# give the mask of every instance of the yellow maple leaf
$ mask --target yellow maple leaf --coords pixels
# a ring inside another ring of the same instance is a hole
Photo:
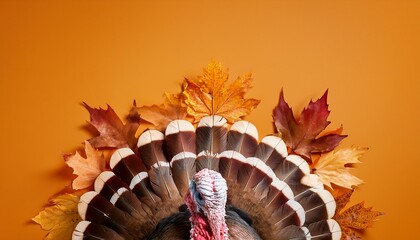
[[[138,108],[139,113],[141,119],[154,125],[157,129],[162,130],[167,126],[169,122],[178,119],[185,119],[187,115],[187,108],[184,102],[184,94],[171,94],[165,93],[164,99],[164,103],[160,105],[142,106]]]
[[[31,220],[41,225],[42,229],[49,231],[49,232],[45,239],[50,240],[54,239],[58,240],[62,240],[71,239],[73,231],[75,227],[81,220],[80,216],[79,216],[77,207],[79,202],[79,197],[75,195],[71,194],[64,194],[50,200],[51,206],[47,207]]]
[[[227,83],[229,78],[227,71],[224,71],[220,63],[212,60],[203,71],[203,75],[194,80],[186,79],[186,84],[183,92],[187,106],[187,110],[188,114],[194,117],[196,121],[207,115],[220,115],[224,117],[230,122],[236,121],[249,114],[260,102],[260,100],[254,99],[245,99],[245,95],[251,87],[252,78],[250,73],[238,78],[227,87]]]
[[[91,186],[98,175],[105,170],[105,160],[102,154],[96,149],[87,141],[85,141],[85,148],[86,158],[82,157],[77,151],[74,155],[68,155],[64,156],[66,164],[72,168],[73,168],[73,174],[77,175],[77,178],[73,180],[72,188],[76,190],[86,188]]]
[[[360,179],[352,175],[349,171],[352,167],[351,168],[351,164],[360,163],[359,158],[369,149],[362,147],[349,147],[338,150],[332,151],[326,154],[321,155],[318,161],[314,162],[312,166],[313,172],[319,176],[321,181],[332,189],[331,182],[339,186],[350,189],[351,189],[353,185],[354,187],[364,182]]]

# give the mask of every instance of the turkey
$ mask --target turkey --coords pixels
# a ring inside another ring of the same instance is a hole
[[[286,146],[282,139],[276,136],[265,136],[260,142],[256,127],[250,122],[242,120],[236,122],[229,127],[226,120],[220,116],[213,115],[202,118],[196,126],[185,120],[176,120],[169,123],[164,133],[156,130],[147,130],[138,137],[137,149],[121,148],[114,152],[110,161],[111,171],[104,171],[95,179],[94,190],[83,194],[77,209],[83,220],[74,229],[72,239],[128,239],[173,239],[211,240],[242,239],[341,239],[340,225],[332,218],[335,212],[336,204],[334,199],[315,175],[311,174],[307,161],[296,155],[288,155]]]

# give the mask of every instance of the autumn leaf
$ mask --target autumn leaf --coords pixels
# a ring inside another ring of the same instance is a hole
[[[352,167],[351,166],[356,163],[360,163],[360,157],[369,149],[362,147],[348,147],[341,149],[332,151],[328,153],[322,155],[312,166],[313,172],[318,175],[321,181],[332,189],[331,182],[339,186],[350,189],[351,189],[353,185],[354,187],[364,182],[360,179],[352,175],[349,171]]]
[[[85,148],[86,158],[82,157],[77,151],[74,155],[65,155],[64,158],[67,165],[73,168],[73,174],[77,175],[77,178],[73,180],[72,188],[76,190],[86,188],[91,186],[98,175],[105,170],[105,160],[102,154],[98,151],[87,141],[85,143]]]
[[[126,137],[126,141],[128,146],[132,148],[134,148],[137,146],[137,142],[136,133],[139,127],[140,123],[140,116],[139,114],[137,105],[135,99],[131,108],[128,115],[126,117],[126,123],[123,128],[124,130],[123,132]]]
[[[138,108],[138,112],[140,113],[141,119],[154,125],[158,130],[164,130],[168,124],[170,122],[177,119],[185,119],[187,115],[187,108],[184,102],[184,94],[170,94],[166,93],[165,96],[164,103],[160,105],[142,106]]]
[[[322,153],[332,151],[347,136],[334,133],[327,134],[320,136],[321,132],[331,123],[327,119],[330,112],[328,109],[327,99],[328,91],[319,99],[316,102],[310,101],[309,105],[303,110],[298,120],[294,117],[293,112],[289,105],[285,102],[284,97],[283,90],[281,90],[279,101],[273,112],[274,122],[277,130],[288,147],[295,153],[310,159],[311,153]]]
[[[372,226],[373,222],[380,216],[384,214],[384,213],[376,211],[372,211],[372,207],[368,208],[364,207],[364,202],[359,203],[351,207],[344,211],[342,211],[349,201],[353,192],[350,190],[339,196],[335,198],[337,206],[335,216],[333,217],[339,224],[341,228],[342,234],[342,240],[360,240],[362,236],[361,237],[361,232],[367,228]]]
[[[49,232],[45,239],[49,240],[58,239],[62,240],[71,239],[73,231],[75,227],[81,220],[79,216],[77,207],[79,202],[79,197],[75,195],[71,194],[64,194],[50,200],[50,206],[47,207],[31,220],[41,225],[42,229],[49,231]]]
[[[139,125],[140,118],[137,109],[135,101],[127,118],[127,122],[124,124],[112,108],[108,105],[107,109],[105,110],[101,108],[92,108],[84,102],[84,106],[90,114],[90,124],[96,128],[100,134],[100,135],[93,138],[88,141],[96,148],[110,147],[112,148],[131,147],[133,150],[136,145],[137,141],[135,135]]]
[[[219,115],[225,117],[230,122],[236,121],[249,114],[261,101],[254,99],[245,99],[245,95],[251,87],[252,78],[250,74],[238,78],[227,87],[227,83],[229,78],[228,72],[223,70],[221,64],[213,60],[203,71],[203,75],[194,80],[186,79],[186,86],[183,92],[187,106],[187,110],[188,114],[194,117],[196,121],[207,115]]]
[[[338,213],[342,211],[346,206],[350,200],[351,197],[354,191],[354,189],[340,188],[339,187],[337,192],[335,187],[334,190],[332,193],[336,202],[336,213]]]

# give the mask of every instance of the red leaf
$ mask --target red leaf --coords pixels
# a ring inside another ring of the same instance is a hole
[[[84,102],[84,106],[90,114],[90,124],[96,128],[100,134],[100,135],[93,138],[88,141],[96,148],[110,147],[113,148],[129,147],[134,148],[136,145],[136,139],[135,134],[139,126],[140,117],[137,111],[136,102],[134,101],[133,105],[127,118],[127,122],[124,124],[112,108],[108,105],[106,110],[99,108],[92,108]]]
[[[333,134],[328,134],[321,137],[317,138],[320,134],[330,123],[327,119],[330,112],[328,109],[327,99],[328,91],[326,91],[322,97],[315,102],[310,101],[307,108],[303,110],[298,120],[294,117],[292,109],[289,106],[284,99],[283,88],[280,94],[279,102],[273,112],[274,123],[278,131],[288,147],[297,154],[309,158],[311,153],[322,153],[332,151],[347,135]]]

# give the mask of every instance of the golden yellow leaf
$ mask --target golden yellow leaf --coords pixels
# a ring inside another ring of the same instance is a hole
[[[41,225],[42,229],[49,231],[49,232],[45,239],[50,240],[70,240],[72,236],[72,233],[75,227],[81,220],[78,213],[77,206],[79,202],[79,197],[75,195],[71,194],[64,194],[50,200],[50,204],[52,205],[47,207],[36,216],[32,220]]]
[[[166,93],[164,103],[160,105],[144,106],[139,107],[138,110],[140,114],[141,119],[154,125],[157,129],[162,130],[167,126],[169,122],[178,119],[185,119],[187,115],[187,108],[184,102],[184,94],[170,94]]]
[[[196,121],[207,115],[220,115],[224,117],[230,122],[236,121],[249,114],[260,102],[258,99],[245,99],[245,95],[251,87],[252,78],[250,73],[238,78],[227,87],[227,83],[229,78],[227,71],[224,71],[220,63],[213,60],[203,71],[203,75],[194,80],[186,79],[186,85],[183,92],[187,106],[188,114],[194,117]]]
[[[352,168],[351,165],[356,163],[360,163],[359,158],[369,149],[362,147],[348,147],[338,150],[332,151],[326,154],[321,155],[318,161],[315,162],[312,167],[314,173],[318,175],[323,183],[331,188],[332,188],[331,183],[350,189],[354,186],[360,185],[363,181],[360,179],[352,175],[349,171]]]
[[[87,141],[85,141],[85,146],[86,158],[82,157],[77,151],[74,155],[68,155],[64,156],[66,164],[74,169],[73,174],[77,175],[77,178],[73,180],[72,187],[76,190],[86,188],[91,186],[98,175],[105,170],[105,160],[102,154],[97,150]]]

